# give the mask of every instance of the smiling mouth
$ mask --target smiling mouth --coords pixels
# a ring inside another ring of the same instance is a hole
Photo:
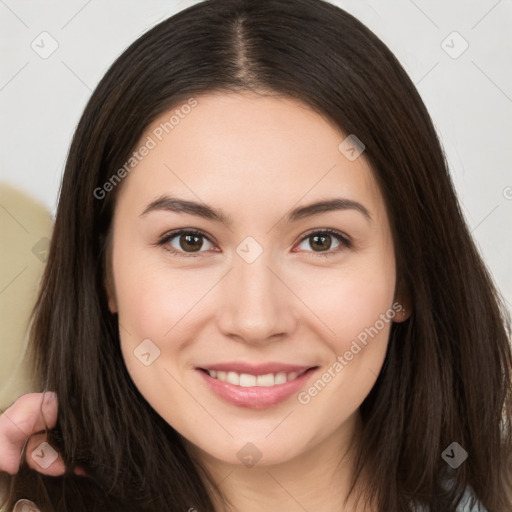
[[[200,369],[214,379],[231,384],[235,386],[244,387],[271,387],[287,383],[295,380],[305,373],[318,368],[317,366],[298,371],[288,372],[280,372],[257,375],[246,373],[241,373],[233,371],[224,371]]]
[[[206,368],[196,367],[196,372],[201,376],[203,381],[210,390],[223,400],[238,407],[261,410],[273,407],[285,401],[298,392],[313,377],[319,366],[310,367],[302,365],[293,365],[282,363],[269,363],[257,365],[239,362],[216,364]]]

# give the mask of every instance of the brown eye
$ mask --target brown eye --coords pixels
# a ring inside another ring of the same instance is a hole
[[[185,235],[183,234],[178,237],[180,248],[186,251],[190,251],[194,252],[200,249],[203,244],[201,235],[191,234],[187,234]]]
[[[345,235],[333,230],[325,230],[323,231],[318,231],[311,233],[302,239],[299,246],[300,250],[306,250],[306,252],[310,252],[317,253],[317,255],[327,256],[334,253],[341,251],[342,249],[351,247],[351,242]],[[303,244],[307,244],[311,250],[308,251],[307,247],[300,247]],[[336,245],[332,247],[334,242]]]
[[[313,235],[309,237],[311,240],[310,244],[312,248],[317,249],[321,251],[329,250],[332,242],[332,239],[330,235],[326,235],[322,234],[323,235]]]
[[[193,256],[200,255],[202,248],[204,248],[205,242],[213,247],[213,245],[203,233],[188,230],[181,230],[165,235],[157,244],[163,246],[168,250],[182,256]]]

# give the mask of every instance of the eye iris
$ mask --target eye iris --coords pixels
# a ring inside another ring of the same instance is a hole
[[[192,249],[192,252],[200,249],[202,245],[201,236],[193,234],[180,235],[180,247],[184,250]],[[186,242],[184,244],[183,241],[185,238]]]
[[[184,251],[192,252],[196,252],[200,250],[202,246],[202,235],[196,235],[198,234],[183,234],[179,236],[180,246]],[[310,235],[310,244],[312,248],[321,252],[329,250],[331,243],[331,236],[327,233]]]
[[[311,238],[312,242],[311,243],[312,248],[318,248],[322,251],[323,250],[328,250],[330,245],[331,240],[331,236],[327,234],[324,234],[320,235],[313,235]],[[320,242],[320,244],[318,244],[318,240],[322,240],[324,242],[324,246],[322,246]],[[325,245],[326,240],[327,242],[327,248]]]

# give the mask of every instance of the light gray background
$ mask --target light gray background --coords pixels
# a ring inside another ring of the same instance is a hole
[[[442,140],[461,202],[474,237],[498,285],[508,302],[512,304],[512,177],[510,169],[512,158],[512,41],[509,35],[512,18],[512,0],[447,1],[439,0],[347,0],[332,2],[352,13],[378,35],[398,57],[416,85],[430,112]],[[1,179],[24,190],[45,204],[54,215],[62,172],[72,134],[91,92],[116,57],[137,37],[160,21],[197,1],[161,0],[0,0],[0,55],[2,66],[0,71]],[[38,48],[40,53],[50,50],[53,43],[59,47],[44,59],[31,46]]]

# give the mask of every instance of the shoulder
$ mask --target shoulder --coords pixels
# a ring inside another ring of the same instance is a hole
[[[468,487],[457,507],[456,512],[489,512],[474,496],[472,489]],[[429,512],[423,508],[419,507],[414,509],[415,512]]]
[[[467,489],[457,509],[457,512],[488,512],[479,501],[475,499],[471,488],[467,488]]]

